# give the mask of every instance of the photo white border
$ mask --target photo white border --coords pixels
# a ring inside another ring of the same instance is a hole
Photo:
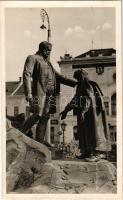
[[[2,50],[1,55],[2,53],[1,67],[2,65],[1,74],[1,97],[0,101],[2,117],[1,117],[0,121],[2,133],[1,139],[2,143],[2,158],[3,166],[2,164],[3,170],[2,169],[3,176],[2,174],[3,186],[3,199],[20,200],[24,198],[31,200],[31,199],[36,200],[49,200],[47,199],[56,200],[56,199],[63,200],[80,200],[78,199],[85,200],[89,200],[87,199],[96,200],[122,200],[123,198],[123,191],[122,186],[123,188],[122,180],[123,178],[122,169],[123,168],[122,161],[122,110],[123,112],[122,105],[122,101],[123,97],[122,92],[122,78],[121,55],[121,2],[119,1],[3,1],[1,2],[0,3],[0,13],[1,19],[0,24],[2,32],[1,36],[2,36],[0,41],[2,42]],[[5,127],[6,123],[5,114],[5,108],[6,104],[5,97],[5,8],[21,8],[19,7],[23,8],[34,7],[32,8],[41,7],[39,8],[48,7],[115,7],[116,9],[116,64],[117,68],[116,69],[116,75],[117,73],[116,81],[117,103],[117,159],[117,194],[6,194],[6,179],[5,181],[6,173],[6,131]]]

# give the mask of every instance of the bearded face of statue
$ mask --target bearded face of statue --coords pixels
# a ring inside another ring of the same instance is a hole
[[[51,52],[51,50],[47,49],[43,49],[42,52],[42,54],[45,59],[49,59]]]
[[[39,51],[38,52],[43,55],[43,56],[45,59],[49,59],[51,52],[52,48],[52,44],[46,41],[44,41],[40,43],[39,46]]]

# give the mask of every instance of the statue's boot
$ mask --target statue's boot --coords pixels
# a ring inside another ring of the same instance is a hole
[[[40,118],[41,117],[35,114],[32,115],[28,118],[26,120],[22,126],[21,131],[25,134],[27,135],[29,131],[32,127]]]
[[[36,141],[37,141],[44,144],[45,145],[50,148],[51,146],[52,148],[52,145],[46,141],[44,140],[46,132],[48,120],[49,120],[49,116],[45,117],[47,116],[41,116],[36,128]]]

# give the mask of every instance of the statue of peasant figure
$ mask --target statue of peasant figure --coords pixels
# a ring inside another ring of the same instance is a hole
[[[105,159],[109,151],[111,151],[111,147],[108,124],[106,118],[106,114],[104,106],[103,97],[102,98],[103,95],[97,83],[88,79],[88,74],[85,70],[81,69],[74,72],[74,76],[73,76],[77,81],[77,87],[75,95],[65,108],[60,114],[62,120],[66,118],[68,112],[72,110],[72,109],[76,109],[77,115],[77,129],[79,144],[79,150],[80,148],[81,155],[77,156],[77,158],[82,159],[84,159],[91,162],[100,160],[101,159]]]

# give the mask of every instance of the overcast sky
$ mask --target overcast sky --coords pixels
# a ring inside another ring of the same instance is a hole
[[[115,8],[45,8],[48,14],[50,19],[51,29],[51,41],[53,45],[53,48],[51,56],[51,61],[55,68],[59,71],[58,63],[56,62],[60,60],[60,56],[63,56],[66,51],[74,57],[87,51],[92,48],[92,38],[94,42],[93,45],[93,49],[102,48],[115,48]],[[47,38],[47,31],[41,31],[40,27],[42,23],[40,15],[40,8],[6,8],[5,17],[5,26],[6,58],[6,80],[11,81],[18,80],[18,77],[22,76],[23,67],[26,58],[29,54],[33,54],[37,51],[39,43]]]

